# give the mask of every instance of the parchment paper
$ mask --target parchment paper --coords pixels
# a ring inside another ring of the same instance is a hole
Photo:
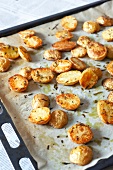
[[[99,67],[103,70],[103,77],[97,83],[94,88],[87,90],[83,90],[79,84],[73,86],[69,86],[57,85],[58,89],[54,88],[56,84],[55,78],[50,84],[39,84],[32,81],[29,82],[29,86],[26,92],[22,93],[17,93],[10,90],[8,84],[8,78],[15,74],[19,72],[20,69],[26,66],[31,66],[32,68],[43,67],[49,67],[52,62],[47,60],[43,59],[43,54],[45,49],[51,48],[51,44],[57,41],[54,35],[57,30],[61,30],[60,20],[59,20],[33,28],[37,33],[37,35],[43,39],[44,44],[42,48],[35,50],[28,48],[25,45],[21,39],[18,34],[3,38],[0,39],[0,43],[1,42],[19,47],[17,46],[23,45],[30,53],[32,57],[32,62],[29,63],[19,59],[12,61],[10,70],[4,73],[0,73],[0,96],[8,111],[14,123],[22,137],[31,154],[37,162],[39,170],[67,170],[71,169],[78,170],[82,170],[92,166],[97,163],[98,160],[105,158],[107,158],[113,154],[113,125],[108,125],[103,123],[98,116],[96,106],[98,100],[103,99],[107,99],[108,91],[103,88],[102,84],[102,80],[107,77],[110,77],[105,68],[106,65],[109,61],[109,59],[105,59],[104,61],[94,61],[87,57],[80,59],[86,62],[89,67],[93,65]],[[49,96],[50,100],[50,107],[51,111],[58,109],[62,109],[55,103],[55,96],[63,92],[65,93],[71,92],[78,95],[81,100],[81,104],[79,108],[75,111],[66,111],[68,114],[69,121],[66,127],[62,129],[55,129],[47,125],[35,125],[28,121],[28,117],[32,109],[31,104],[34,95],[38,93],[43,93]],[[69,154],[71,149],[78,145],[68,139],[67,134],[67,130],[73,125],[78,122],[81,122],[90,125],[91,128],[94,134],[93,140],[89,143],[87,145],[92,147],[94,155],[93,159],[91,163],[83,167],[75,165],[70,163],[69,158]],[[95,20],[99,16],[106,14],[112,17],[113,5],[113,1],[111,1],[99,6],[79,13],[74,15],[78,21],[78,25],[76,31],[73,32],[74,36],[73,41],[76,41],[80,35],[86,35],[98,42],[100,42],[103,44],[112,44],[112,42],[107,43],[103,40],[101,36],[102,30],[108,29],[108,27],[102,28],[100,32],[96,34],[91,34],[85,33],[82,29],[82,25],[84,21],[91,20]],[[63,58],[71,58],[71,53],[69,52],[63,52]]]

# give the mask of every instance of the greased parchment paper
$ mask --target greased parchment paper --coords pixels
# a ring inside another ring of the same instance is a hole
[[[29,81],[29,86],[26,92],[22,93],[17,93],[10,90],[8,84],[8,78],[13,75],[19,72],[20,69],[26,66],[29,66],[33,68],[40,67],[49,67],[52,62],[47,60],[43,59],[43,54],[45,49],[51,48],[52,43],[56,42],[57,40],[54,35],[57,30],[61,30],[60,20],[52,22],[33,28],[37,33],[37,35],[43,39],[44,44],[42,48],[35,50],[27,48],[21,39],[18,34],[12,35],[8,37],[2,38],[1,37],[0,41],[17,47],[21,45],[25,46],[28,50],[32,57],[32,62],[28,63],[20,59],[12,61],[11,67],[9,71],[4,73],[0,73],[0,96],[15,124],[22,137],[26,144],[31,154],[38,163],[39,170],[67,170],[71,169],[78,170],[82,170],[92,166],[97,163],[98,160],[105,158],[107,158],[113,154],[113,125],[108,125],[103,123],[98,116],[96,106],[98,100],[103,99],[107,99],[108,91],[103,88],[102,84],[102,80],[107,77],[110,77],[105,68],[106,65],[109,61],[109,59],[105,59],[104,61],[94,61],[87,57],[80,59],[86,62],[88,66],[95,66],[100,67],[103,72],[103,76],[98,82],[94,88],[90,89],[83,90],[79,84],[72,86],[65,86],[56,84],[55,78],[50,84],[40,84],[33,81]],[[32,99],[35,94],[39,93],[43,93],[49,96],[50,100],[50,107],[51,111],[58,109],[62,109],[55,103],[55,96],[63,92],[76,94],[80,97],[81,101],[81,105],[77,110],[73,111],[67,111],[68,115],[69,121],[66,127],[62,129],[55,129],[48,125],[35,125],[28,121],[28,117],[32,109],[31,104]],[[78,122],[81,122],[87,124],[91,127],[94,134],[93,140],[89,143],[87,145],[92,147],[94,155],[93,159],[91,163],[83,167],[75,165],[70,163],[69,158],[69,154],[71,149],[78,146],[70,140],[67,135],[67,130],[73,125]],[[101,35],[102,31],[109,27],[101,28],[100,32],[96,34],[88,34],[82,31],[82,25],[84,21],[95,20],[99,16],[104,15],[108,15],[112,18],[113,5],[113,1],[110,1],[100,6],[93,8],[87,10],[74,15],[78,19],[78,24],[77,29],[73,32],[74,36],[73,41],[77,40],[80,35],[86,35],[98,42],[100,42],[103,44],[112,44],[112,42],[106,42],[102,39]],[[66,59],[71,57],[71,52],[63,52],[63,58]]]

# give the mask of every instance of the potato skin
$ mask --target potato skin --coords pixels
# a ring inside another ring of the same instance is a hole
[[[69,157],[71,162],[81,166],[83,166],[91,162],[91,161],[93,157],[93,152],[91,148],[85,145],[82,145],[78,146],[76,148],[72,149],[70,153],[70,157]]]
[[[60,129],[64,127],[68,122],[68,118],[67,113],[61,110],[56,110],[51,113],[51,118],[49,122],[49,124],[55,128]]]

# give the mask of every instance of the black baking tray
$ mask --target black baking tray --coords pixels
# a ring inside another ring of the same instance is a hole
[[[17,130],[8,113],[1,100],[0,101],[0,140],[2,143],[9,157],[11,162],[13,165],[15,169],[16,170],[22,170],[20,166],[19,165],[19,160],[22,158],[29,158],[29,159],[31,162],[33,166],[33,169],[37,170],[37,164],[36,162],[30,154],[26,146],[25,145],[25,144]],[[2,125],[6,123],[10,123],[13,129],[20,141],[20,145],[16,148],[11,148],[1,128]],[[4,170],[4,168],[0,167],[0,169]],[[1,112],[2,109],[2,114]]]
[[[77,13],[83,11],[92,7],[94,7],[100,5],[105,2],[112,1],[110,0],[100,0],[102,1],[97,1],[93,3],[88,4],[80,7],[75,8],[62,12],[49,16],[39,19],[29,22],[19,25],[9,28],[5,29],[0,31],[0,38],[3,37],[8,36],[12,34],[14,34],[22,30],[28,29],[39,25],[45,24],[45,23],[53,21],[61,18],[67,15],[69,15]]]
[[[93,3],[90,3],[90,4],[75,8],[62,12],[58,13],[54,15],[49,16],[39,19],[29,22],[19,25],[9,28],[5,29],[0,31],[0,38],[3,37],[11,35],[23,30],[27,29],[40,25],[53,21],[54,21],[68,15],[74,14],[88,9],[94,7],[95,7],[109,1],[112,1],[110,0],[100,0],[102,1],[97,1]],[[107,167],[113,166],[113,156],[112,156],[107,159],[99,160],[97,164],[96,165],[92,167],[87,169],[88,170],[103,170]],[[32,161],[34,161],[32,157],[31,156]],[[35,166],[36,168],[36,163]]]

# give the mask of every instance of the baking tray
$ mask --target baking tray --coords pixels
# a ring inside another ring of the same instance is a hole
[[[28,29],[34,27],[38,25],[44,24],[48,22],[54,21],[63,17],[67,15],[69,15],[77,13],[83,11],[92,7],[94,7],[102,4],[102,3],[110,1],[111,0],[100,0],[102,1],[97,1],[83,6],[75,8],[59,13],[57,13],[57,14],[46,17],[39,19],[29,22],[19,25],[6,29],[0,31],[0,37],[3,37],[8,36],[12,34],[14,34],[22,30]]]
[[[26,170],[30,169],[32,170],[36,170],[37,166],[37,164],[36,162],[30,154],[25,144],[17,130],[11,119],[11,118],[7,112],[7,111],[3,104],[1,100],[0,101],[0,155],[1,155],[2,152],[2,158],[0,157],[1,161],[2,159],[2,164],[0,160],[0,169],[5,170],[6,170],[6,168],[10,170],[13,170],[13,166],[15,170]],[[28,160],[27,165],[25,164],[26,160]],[[21,161],[24,160],[22,165]],[[7,155],[7,153],[9,158],[8,160]],[[8,136],[7,134],[8,132]],[[24,165],[24,169],[23,167]]]
[[[0,31],[0,37],[4,37],[18,32],[19,31],[34,27],[35,26],[43,24],[49,22],[62,18],[64,16],[74,14],[82,11],[88,9],[88,8],[97,6],[105,2],[109,1],[111,0],[103,0],[101,1],[97,1],[99,2],[92,3],[88,5],[86,5],[82,7],[77,8],[70,10],[54,15],[40,19],[30,22],[16,26],[5,30]],[[93,167],[87,169],[90,170],[95,170],[93,169],[99,170],[104,169],[104,168],[112,165],[113,156],[112,158],[112,155],[109,159],[101,160]]]

